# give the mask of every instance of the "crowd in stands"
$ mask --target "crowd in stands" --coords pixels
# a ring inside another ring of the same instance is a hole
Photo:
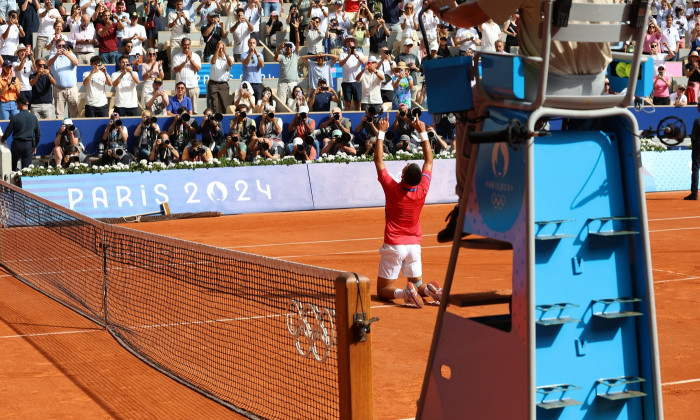
[[[17,113],[16,99],[23,96],[30,100],[31,112],[43,119],[70,117],[55,142],[54,163],[63,164],[70,145],[85,154],[71,119],[83,117],[109,117],[101,163],[132,159],[173,160],[203,160],[224,156],[248,161],[258,156],[275,159],[290,154],[304,161],[331,153],[372,154],[379,115],[391,111],[393,141],[388,141],[386,153],[417,150],[421,143],[410,125],[413,109],[426,105],[426,92],[422,74],[422,61],[460,55],[473,55],[475,51],[508,52],[518,45],[518,11],[507,22],[488,21],[476,28],[453,28],[428,9],[422,16],[426,37],[421,36],[418,19],[424,0],[301,0],[287,5],[277,0],[201,0],[165,0],[127,1],[78,0],[74,3],[62,3],[58,0],[0,0],[0,119],[5,120]],[[697,63],[700,36],[700,2],[664,1],[652,3],[654,14],[644,46],[645,53],[651,54],[659,71],[654,80],[654,104],[690,104],[696,101],[700,79]],[[687,87],[681,86],[671,101],[671,80],[663,74],[664,62],[679,59],[684,46],[692,50],[686,67]],[[435,115],[430,131],[436,151],[449,148],[455,134],[454,115]],[[262,77],[266,59],[279,63],[279,76],[273,87]],[[143,121],[132,134],[119,121],[120,117],[142,115]],[[232,92],[231,69],[235,62],[242,66],[241,86]],[[353,127],[341,112],[364,111],[361,123]],[[199,80],[203,63],[210,64],[206,92],[201,92]],[[285,127],[275,112],[294,112],[294,121]],[[334,65],[342,67],[342,82],[334,89]],[[220,114],[235,114],[229,127],[220,127]],[[319,125],[308,113],[321,112],[330,117]],[[174,116],[169,127],[158,127],[157,117]],[[78,64],[91,66],[78,83]],[[124,150],[130,135],[138,145],[132,150]],[[199,125],[189,117],[203,113],[206,119]],[[174,92],[164,91],[164,85],[174,79]],[[206,110],[200,110],[199,97],[206,97]],[[162,44],[158,42],[165,30],[169,36]],[[115,71],[110,73],[104,64],[115,64]],[[252,113],[261,115],[258,123],[249,117]],[[663,29],[656,22],[666,22]]]

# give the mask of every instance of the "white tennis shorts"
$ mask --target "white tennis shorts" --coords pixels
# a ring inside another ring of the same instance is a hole
[[[390,245],[384,243],[379,251],[380,257],[378,272],[378,276],[384,278],[391,280],[396,280],[399,276],[400,272],[403,272],[404,276],[411,278],[416,278],[422,276],[421,248],[421,244],[401,245]]]

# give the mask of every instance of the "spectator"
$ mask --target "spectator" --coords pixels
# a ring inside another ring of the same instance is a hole
[[[520,22],[520,16],[518,12],[511,14],[509,19],[503,25],[503,30],[506,34],[505,51],[510,54],[511,48],[518,45],[518,26]]]
[[[79,113],[78,105],[79,95],[77,86],[77,76],[76,72],[78,63],[77,59],[73,53],[67,49],[67,45],[65,41],[60,41],[57,45],[57,53],[50,58],[47,63],[56,82],[53,90],[54,98],[54,103],[56,107],[56,119],[63,119],[65,107],[67,102],[71,117],[78,117]]]
[[[671,85],[671,81],[669,77],[665,73],[665,68],[663,65],[658,67],[658,71],[653,80],[653,105],[670,105],[669,93],[669,89]]]
[[[211,60],[210,75],[207,85],[207,91],[206,95],[207,101],[207,106],[212,109],[215,113],[222,113],[226,112],[226,107],[229,102],[230,92],[229,82],[230,78],[230,73],[233,63],[233,57],[229,56],[226,50],[226,47],[223,41],[219,41],[218,46]]]
[[[146,18],[144,27],[145,27],[150,49],[151,48],[155,48],[158,36],[159,28],[162,26],[161,21],[161,16],[163,16],[163,5],[162,1],[146,0],[144,10]]]
[[[156,59],[157,53],[155,49],[149,48],[141,65],[141,72],[143,80],[141,95],[142,104],[145,105],[152,95],[154,89],[153,84],[154,80],[158,78],[163,79],[164,75],[163,65],[162,61]],[[159,113],[155,113],[157,116]]]
[[[304,28],[309,25],[309,14],[311,7],[312,0],[299,0],[295,2],[298,7],[298,12],[300,20],[300,35]],[[300,45],[303,44],[303,40],[304,39],[300,40]]]
[[[133,156],[126,151],[128,134],[127,128],[123,124],[118,113],[112,114],[108,124],[106,127],[102,137],[105,151],[102,155],[101,165],[113,165],[118,163],[129,164],[133,161]]]
[[[201,60],[199,55],[193,53],[191,49],[191,43],[190,39],[185,37],[181,41],[182,52],[175,55],[172,62],[173,70],[176,74],[176,81],[185,83],[186,89],[186,94],[192,101],[192,113],[198,114],[198,99],[200,94],[199,83],[196,75],[201,68]]]
[[[194,139],[190,146],[186,147],[183,152],[181,161],[198,162],[202,162],[211,163],[213,160],[213,156],[211,150],[207,147],[203,145],[201,140],[197,139]]]
[[[43,48],[47,45],[54,34],[54,29],[53,29],[55,22],[61,18],[59,11],[53,6],[52,0],[44,0],[43,6],[38,9],[39,24],[36,45],[34,49],[40,58],[47,56]]]
[[[310,19],[317,18],[319,19],[319,24],[318,29],[321,34],[325,34],[328,26],[329,19],[329,14],[328,7],[322,5],[320,0],[313,0],[311,4],[311,8],[309,10],[309,14],[308,16]]]
[[[9,17],[6,23],[0,25],[1,40],[0,53],[3,59],[12,59],[20,43],[20,39],[24,39],[25,35],[23,28],[19,24],[17,16],[17,12],[13,11],[9,12]]]
[[[9,20],[9,18],[11,11],[15,11],[17,8],[16,2],[11,0],[4,0],[0,1],[0,20]]]
[[[665,18],[666,25],[661,32],[661,43],[663,52],[673,52],[675,57],[679,56],[678,55],[678,49],[680,40],[680,36],[678,31],[673,25],[673,16],[669,14]]]
[[[137,87],[140,82],[138,75],[131,65],[127,56],[122,56],[119,61],[119,71],[115,72],[111,75],[113,82],[113,86],[115,90],[114,105],[114,111],[122,116],[138,116],[138,98]]]
[[[337,19],[332,18],[328,27],[325,35],[326,51],[335,56],[339,56],[342,52],[342,49],[345,38],[345,31],[339,27]]]
[[[455,46],[455,44],[454,40],[450,34],[449,29],[449,25],[441,21],[438,25],[438,38],[445,37],[447,41],[447,46]]]
[[[359,9],[360,0],[345,0],[344,4],[345,8],[344,9],[348,16],[351,21],[355,21],[356,20],[356,16]]]
[[[148,159],[159,135],[161,130],[156,117],[153,117],[151,111],[145,110],[142,114],[142,119],[134,131],[134,136],[137,140],[134,146],[134,156],[138,161]]]
[[[481,45],[481,41],[475,28],[461,28],[456,31],[455,37],[455,45],[460,48],[460,55],[463,56],[467,55],[468,50],[470,49],[474,50],[476,46]]]
[[[200,2],[200,3],[196,10],[196,13],[200,14],[200,18],[201,32],[203,33],[205,40],[208,35],[204,35],[204,31],[205,25],[210,25],[211,21],[209,18],[210,15],[220,15],[224,12],[219,1],[209,0],[205,0]],[[216,44],[214,42],[214,47]],[[213,55],[213,48],[212,53]]]
[[[49,42],[44,48],[49,50],[49,56],[53,56],[56,52],[56,46],[59,41],[68,41],[68,37],[62,33],[63,29],[62,24],[62,20],[57,20],[54,24],[54,31],[55,31],[54,35]]]
[[[249,22],[245,15],[245,11],[242,9],[236,9],[236,22],[230,29],[233,39],[234,44],[233,53],[235,61],[240,61],[242,53],[248,44],[248,41],[254,29],[253,23]]]
[[[34,42],[33,37],[34,33],[37,33],[39,26],[39,20],[38,11],[41,7],[38,0],[17,0],[16,4],[18,5],[20,26],[24,29],[25,35],[20,41],[21,42],[28,46],[34,47]]]
[[[687,94],[688,104],[696,104],[698,101],[698,89],[700,86],[700,76],[699,59],[700,57],[697,51],[692,51],[688,57],[688,62],[685,66],[685,74],[688,79],[688,85]]]
[[[130,22],[127,24],[122,32],[122,42],[127,41],[131,41],[133,46],[130,57],[143,57],[145,53],[143,46],[146,39],[146,28],[138,23],[138,13],[134,12],[131,16]]]
[[[313,17],[310,21],[309,25],[306,29],[304,33],[306,42],[307,50],[309,54],[315,54],[324,52],[323,44],[324,38],[324,33],[320,31],[319,27],[321,21],[319,17]]]
[[[133,60],[137,57],[133,54],[133,45],[132,41],[128,40],[124,40],[121,42],[122,48],[121,47],[122,56],[126,56],[129,58],[129,62],[135,67],[137,67],[138,63]]]
[[[175,95],[168,100],[168,104],[166,110],[168,116],[175,116],[176,114],[180,114],[180,108],[185,109],[188,113],[192,113],[192,101],[186,94],[186,87],[184,82],[177,82],[175,86]]]
[[[116,64],[119,57],[117,35],[117,30],[121,30],[124,26],[121,21],[113,21],[111,12],[107,9],[103,9],[101,16],[102,20],[96,24],[97,37],[100,55],[105,63]]]
[[[337,4],[334,12],[328,18],[331,23],[335,20],[336,25],[338,29],[342,31],[342,38],[347,37],[352,27],[352,23],[347,13],[343,8],[342,4]]]
[[[54,146],[52,154],[56,166],[60,166],[64,161],[64,155],[72,154],[71,153],[68,148],[71,147],[75,147],[78,153],[77,154],[80,162],[85,158],[85,154],[82,151],[82,136],[79,129],[74,125],[71,119],[68,118],[63,120],[62,124],[57,131],[54,142]]]
[[[288,133],[295,137],[305,139],[313,135],[315,127],[315,121],[308,117],[309,108],[303,105],[295,115],[294,118],[288,127]],[[315,153],[314,158],[318,155],[319,146],[318,141],[314,140]],[[287,146],[287,153],[292,154],[294,144],[290,143]]]
[[[0,75],[0,120],[7,120],[19,113],[17,105],[17,101],[21,87],[20,82],[14,75],[13,69],[14,63],[9,60],[3,61],[2,72]]]
[[[334,130],[331,134],[331,139],[324,139],[324,146],[321,152],[321,156],[326,155],[335,155],[340,152],[355,156],[357,152],[352,142],[352,137],[346,133],[345,135],[339,130]]]
[[[685,96],[686,88],[682,85],[677,87],[677,91],[671,94],[669,98],[671,104],[676,107],[679,107],[688,105],[688,101],[686,95]]]
[[[287,104],[289,100],[295,99],[291,94],[293,89],[299,82],[298,66],[299,55],[298,57],[299,43],[294,44],[287,42],[277,48],[274,60],[280,62],[280,76],[278,82],[277,95],[282,103]],[[283,47],[285,53],[280,56],[280,51]]]
[[[218,152],[225,141],[225,134],[221,126],[221,122],[224,116],[220,113],[214,113],[212,109],[208,108],[204,110],[203,123],[198,128],[197,133],[201,135],[202,141],[203,144],[210,149],[213,155],[218,155]]]
[[[96,38],[95,29],[88,15],[89,14],[82,14],[79,24],[73,26],[70,31],[69,40],[75,47],[74,51],[79,62],[79,64],[88,64],[95,52]]]
[[[95,15],[97,7],[104,7],[104,4],[95,0],[80,0],[79,3],[82,13],[87,14],[92,20],[94,13]]]
[[[499,39],[500,40],[495,41],[494,48],[495,46],[495,52],[500,53],[505,53],[505,46],[504,42]]]
[[[381,111],[382,107],[381,86],[385,78],[384,74],[376,69],[377,59],[376,57],[371,56],[362,70],[356,77],[356,80],[360,82],[363,95],[361,101],[361,109],[365,111],[373,107],[377,112]]]
[[[413,89],[413,80],[409,75],[407,65],[403,62],[399,62],[395,70],[398,72],[394,74],[392,83],[394,90],[393,105],[392,109],[397,110],[402,103],[407,106],[411,106],[411,93]]]
[[[378,0],[382,6],[382,15],[385,22],[389,24],[391,31],[397,31],[401,30],[400,17],[402,13],[400,9],[401,0]]]
[[[412,93],[415,97],[415,88],[417,88],[417,73],[421,71],[419,58],[411,52],[413,44],[409,39],[404,42],[404,52],[400,54],[396,58],[396,63],[404,62],[408,68],[410,77],[412,81]]]
[[[32,59],[28,56],[26,47],[22,44],[19,44],[15,54],[19,60],[14,65],[14,73],[20,83],[21,87],[20,96],[24,96],[31,100],[32,92],[32,87],[30,83],[30,77],[33,72],[34,65]]]
[[[36,72],[31,75],[30,84],[32,87],[32,94],[31,101],[27,102],[32,104],[31,109],[32,114],[41,119],[55,119],[55,111],[52,86],[56,83],[49,70],[45,59],[40,58],[36,60]]]
[[[262,80],[262,69],[264,66],[264,57],[256,51],[257,43],[256,39],[251,37],[248,41],[248,50],[243,51],[241,55],[242,65],[243,66],[242,81],[248,82],[254,93],[254,99],[259,100],[262,96],[263,85]]]
[[[265,110],[270,109],[274,112],[276,109],[277,104],[272,95],[272,91],[270,87],[264,87],[262,93],[262,98],[256,102],[255,113],[259,113],[268,112]]]
[[[496,51],[495,46],[495,42],[500,39],[501,35],[501,30],[500,26],[493,21],[493,19],[489,19],[481,25],[480,28],[482,36],[481,39],[481,51],[492,52]]]
[[[279,19],[279,12],[275,10],[270,13],[268,21],[266,23],[265,34],[266,32],[266,37],[265,41],[270,49],[277,50],[276,35],[279,32],[283,32],[284,28],[282,23]],[[263,7],[265,7],[265,4],[271,4],[263,0]],[[280,4],[278,3],[270,3],[273,4]]]
[[[145,108],[151,111],[154,116],[163,116],[167,115],[166,110],[169,104],[169,99],[167,93],[163,89],[163,82],[161,78],[156,78],[153,82],[153,91],[148,94],[144,94]]]
[[[94,56],[90,61],[92,68],[90,72],[84,72],[83,77],[83,84],[85,87],[85,95],[86,99],[85,108],[85,118],[102,117],[108,117],[108,102],[106,94],[106,86],[113,86],[112,80],[99,56]]]
[[[182,155],[184,148],[192,142],[196,137],[197,126],[196,122],[191,119],[191,116],[187,109],[180,107],[178,109],[174,119],[168,129],[168,134],[172,143],[177,150]]]
[[[341,108],[335,106],[330,113],[330,117],[324,121],[320,123],[316,137],[321,139],[321,143],[324,147],[328,144],[332,137],[332,133],[335,131],[340,131],[342,135],[350,136],[353,137],[351,121],[347,118],[343,117]]]
[[[361,121],[355,128],[355,135],[357,143],[360,145],[359,152],[363,155],[368,155],[372,153],[378,132],[378,123],[381,110],[372,110],[368,108],[363,116]],[[384,152],[388,154],[388,147]]]
[[[168,165],[179,161],[179,154],[176,148],[171,143],[167,132],[160,132],[160,133],[153,147],[150,152],[148,159],[149,162],[160,162]]]
[[[436,54],[437,58],[447,58],[451,57],[451,53],[449,48],[448,45],[448,38],[443,36],[444,37],[440,37],[438,49]]]
[[[454,113],[433,114],[434,127],[437,134],[448,143],[455,139],[456,133],[456,117]]]
[[[36,153],[36,147],[41,136],[40,128],[37,117],[28,112],[29,101],[24,97],[18,99],[19,105],[19,113],[11,118],[2,138],[4,144],[10,136],[14,137],[11,147],[12,171],[18,171],[18,162],[21,162],[21,167],[26,168],[30,166],[32,162],[32,155]]]
[[[168,26],[171,32],[170,44],[171,48],[176,48],[181,46],[181,41],[189,31],[191,23],[189,13],[183,10],[183,0],[176,0],[174,4],[175,6],[175,10],[168,13]]]
[[[338,56],[320,53],[315,55],[306,55],[299,58],[308,60],[309,82],[309,90],[313,90],[317,88],[319,79],[332,80],[333,72],[333,66],[338,59]]]
[[[262,13],[262,9],[258,0],[248,0],[246,6],[244,10],[244,14],[247,22],[249,22],[253,27],[250,36],[260,42],[260,21]]]
[[[125,5],[123,1],[118,1],[116,4],[116,10],[113,14],[115,19],[122,24],[122,27],[117,30],[117,42],[118,48],[122,46],[123,33],[123,29],[125,28],[129,21],[129,15],[126,11]]]
[[[262,0],[263,16],[267,16],[272,17],[276,11],[278,16],[281,11],[281,0]]]
[[[393,81],[392,78],[396,64],[389,53],[389,48],[386,46],[380,49],[380,56],[379,61],[376,66],[377,70],[381,71],[385,77],[381,87],[381,92],[382,102],[392,102],[394,95]]]
[[[365,41],[366,36],[368,33],[365,22],[363,20],[359,20],[355,22],[355,23],[350,33],[350,36],[356,39],[357,46],[356,49],[361,52],[364,52],[363,46]]]
[[[373,12],[367,6],[367,0],[361,0],[359,4],[359,8],[356,16],[355,17],[355,23],[362,22],[365,24],[366,29],[368,25],[373,18]],[[373,6],[376,6],[376,2],[377,1],[373,2]],[[359,45],[363,45],[362,42],[359,42]]]
[[[381,49],[387,47],[387,42],[390,32],[390,31],[380,13],[376,13],[369,32],[370,49],[370,53],[375,54],[379,54]]]
[[[437,30],[439,21],[438,17],[434,14],[432,10],[428,9],[423,14],[423,21],[428,45],[421,45],[421,47],[424,51],[424,54],[432,58],[436,56],[439,47],[438,34]],[[422,6],[424,7],[428,5],[428,0],[422,0]],[[419,28],[418,23],[418,13],[415,17],[416,21],[416,28]]]
[[[205,45],[202,57],[204,62],[210,62],[212,57],[216,51],[219,44],[222,40],[227,38],[228,34],[224,26],[220,21],[220,16],[218,12],[212,12],[207,15],[206,18],[207,25],[202,29],[202,36],[205,41]]]
[[[292,4],[290,7],[289,12],[286,22],[289,28],[289,41],[292,45],[297,44],[301,45],[304,41],[300,38],[304,35],[299,31],[302,26],[302,19],[299,12],[298,8],[296,4]]]
[[[299,86],[294,86],[292,93],[292,98],[288,100],[287,105],[293,112],[297,112],[303,107],[308,107],[308,102],[307,104],[305,93],[304,95],[303,89]]]
[[[278,160],[284,153],[284,144],[282,140],[282,128],[283,124],[282,119],[274,116],[274,108],[268,105],[263,110],[256,150],[254,150],[255,156],[259,155],[266,159],[271,159]]]
[[[254,93],[251,86],[248,82],[241,82],[239,89],[235,92],[234,99],[234,104],[236,107],[240,105],[245,105],[249,110],[253,110],[255,106],[255,100]]]
[[[250,108],[246,104],[241,104],[236,107],[235,117],[230,120],[229,134],[236,137],[239,143],[242,143],[241,151],[244,161],[247,150],[245,146],[249,143],[254,133],[257,129],[255,121],[247,117]]]
[[[404,7],[403,13],[400,18],[399,21],[402,30],[401,37],[401,42],[405,42],[410,39],[413,42],[417,41],[416,30],[418,27],[414,14],[414,5],[411,3],[407,3]]]
[[[309,106],[313,112],[317,112],[330,111],[330,102],[340,103],[337,93],[332,87],[328,86],[325,79],[321,78],[318,82],[318,87],[313,92],[309,100]]]
[[[361,85],[356,79],[366,61],[364,55],[356,49],[357,42],[355,38],[350,37],[345,39],[345,45],[348,51],[342,53],[339,58],[339,64],[342,68],[343,79],[342,86],[343,99],[346,110],[360,110],[360,100],[362,96]]]
[[[292,142],[288,145],[288,149],[291,149],[290,155],[294,156],[295,159],[299,161],[312,161],[316,159],[317,153],[314,147],[303,140],[299,137],[295,137]]]

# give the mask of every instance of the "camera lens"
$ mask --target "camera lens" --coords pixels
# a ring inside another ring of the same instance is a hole
[[[151,123],[156,123],[157,121],[157,117],[151,117],[150,120]]]
[[[275,115],[274,112],[268,112],[267,116],[271,119],[274,118]]]
[[[307,118],[307,113],[299,113],[299,117],[304,120]]]
[[[255,133],[255,126],[252,126],[252,125],[248,127],[248,132],[251,134]]]
[[[223,114],[221,113],[215,113],[213,116],[216,121],[221,122],[223,119]]]
[[[406,116],[406,112],[403,110],[402,109],[399,113],[399,114],[401,117],[405,117]]]
[[[245,111],[240,111],[239,114],[240,118],[246,118],[247,114]]]
[[[114,124],[115,127],[121,127],[122,125],[122,121],[120,119],[116,119],[118,120],[115,120],[113,124]]]
[[[67,127],[67,130],[70,131],[74,132],[76,129],[77,128],[73,125],[71,125]]]
[[[181,120],[184,122],[188,122],[190,119],[191,118],[189,114],[185,112],[183,112],[183,114],[181,116]]]
[[[336,121],[339,121],[340,119],[340,114],[338,113],[334,113],[333,116]]]
[[[432,131],[428,131],[427,135],[430,140],[433,140],[435,137],[435,132],[431,130]]]

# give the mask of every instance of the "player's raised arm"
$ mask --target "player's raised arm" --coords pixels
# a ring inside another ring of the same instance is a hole
[[[389,126],[388,119],[386,118],[381,118],[378,122],[378,130],[377,141],[375,142],[374,159],[375,165],[379,175],[385,167],[383,160],[383,143],[386,132]],[[432,155],[431,157],[431,163],[432,161]]]
[[[428,136],[425,128],[425,124],[416,117],[412,123],[412,124],[415,129],[419,133],[421,140],[421,144],[423,151],[424,156],[424,160],[423,171],[427,171],[432,172],[433,160],[433,155]]]

